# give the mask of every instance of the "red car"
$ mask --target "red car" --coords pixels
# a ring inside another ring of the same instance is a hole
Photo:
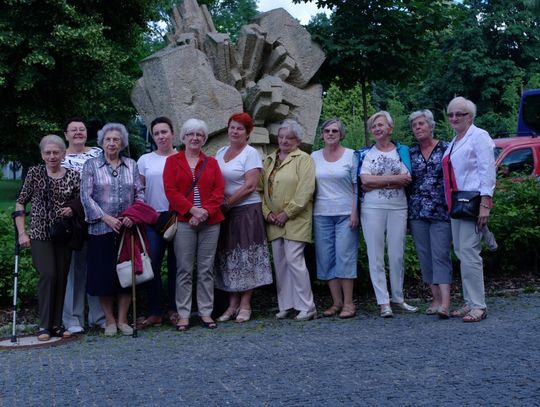
[[[494,139],[496,147],[495,150],[496,164],[499,173],[509,176],[531,175],[540,176],[540,137],[532,136],[518,136],[518,137]]]

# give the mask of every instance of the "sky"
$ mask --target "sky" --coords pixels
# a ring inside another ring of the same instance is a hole
[[[307,24],[312,16],[324,10],[318,9],[314,2],[309,3],[305,3],[295,4],[290,0],[258,0],[258,8],[260,12],[262,12],[277,8],[283,8],[287,10],[291,15],[299,20],[303,25]]]

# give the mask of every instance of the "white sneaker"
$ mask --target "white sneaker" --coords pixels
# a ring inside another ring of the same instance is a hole
[[[380,310],[380,317],[385,318],[389,318],[393,317],[393,312],[390,306],[388,305],[384,305],[386,306],[382,306]]]
[[[72,334],[84,333],[84,329],[80,326],[76,325],[68,328],[67,331],[68,331]]]
[[[295,318],[296,321],[307,321],[315,318],[317,314],[317,313],[316,309],[314,309],[310,311],[300,311]]]
[[[284,319],[288,317],[289,311],[290,310],[282,310],[284,311],[279,311],[275,316],[276,319]]]
[[[412,306],[406,303],[407,302],[403,302],[401,303],[394,303],[392,304],[396,306],[405,312],[414,313],[418,311],[418,307]]]

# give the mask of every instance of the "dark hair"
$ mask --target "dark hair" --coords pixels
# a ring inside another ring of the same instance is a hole
[[[82,122],[85,126],[86,128],[86,123],[84,119],[80,117],[69,117],[64,123],[64,132],[67,132],[68,126],[73,122]]]
[[[235,121],[242,124],[245,128],[248,135],[250,134],[253,129],[254,126],[253,121],[251,117],[248,113],[244,112],[240,112],[242,113],[236,113],[232,114],[228,122],[228,126],[230,125],[231,121]]]
[[[171,133],[174,133],[174,128],[171,120],[167,117],[163,116],[159,116],[152,121],[150,125],[150,132],[153,133],[153,127],[158,124],[163,123],[168,125],[170,129]]]

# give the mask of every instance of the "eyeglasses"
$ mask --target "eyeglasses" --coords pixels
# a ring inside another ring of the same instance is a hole
[[[193,138],[197,137],[199,138],[203,138],[206,136],[202,133],[194,132],[189,132],[191,133],[186,133],[185,136],[187,138]]]
[[[455,112],[457,113],[449,113],[447,114],[448,118],[458,118],[458,119],[468,115],[470,113],[466,112],[465,113],[459,112]]]

